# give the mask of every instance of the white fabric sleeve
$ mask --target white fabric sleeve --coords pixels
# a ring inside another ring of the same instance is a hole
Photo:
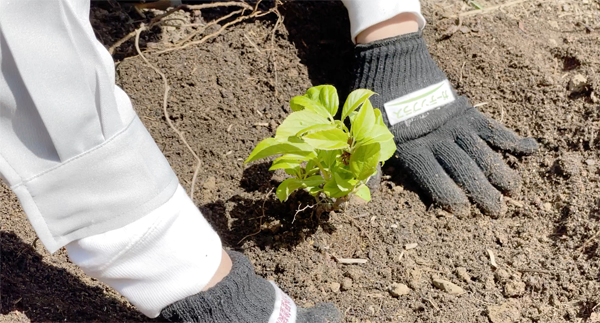
[[[135,113],[128,97],[115,83],[114,63],[107,50],[96,39],[89,20],[90,0],[0,0],[0,174],[17,196],[41,241],[49,251],[53,252],[71,241],[122,227],[139,219],[166,202],[175,192],[178,181],[169,164]]]
[[[355,42],[356,38],[361,32],[370,27],[394,17],[402,13],[414,13],[417,17],[420,30],[425,27],[426,22],[421,13],[420,0],[342,0],[348,11],[351,27],[351,33],[352,41]]]
[[[176,192],[168,202],[143,218],[118,229],[82,239],[69,243],[66,248],[71,260],[83,269],[85,273],[111,286],[124,296],[144,314],[152,318],[157,317],[164,307],[201,291],[214,275],[221,261],[222,251],[220,239],[180,185]]]
[[[126,297],[142,312],[151,317],[157,316],[163,307],[202,290],[215,273],[221,261],[221,241],[179,184],[170,166],[135,113],[128,97],[115,83],[114,64],[106,49],[97,41],[89,21],[89,0],[0,0],[0,176],[17,195],[31,223],[47,249],[53,252],[65,245],[72,260],[86,272],[113,287]]]

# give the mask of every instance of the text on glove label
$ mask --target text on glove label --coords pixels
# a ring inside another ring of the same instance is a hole
[[[275,300],[274,309],[269,319],[268,323],[296,323],[297,309],[296,305],[290,297],[286,294],[273,282],[269,281],[275,289]]]
[[[391,125],[404,121],[428,111],[446,104],[453,102],[455,99],[448,80],[445,80],[441,82],[408,94],[383,104],[390,124]]]

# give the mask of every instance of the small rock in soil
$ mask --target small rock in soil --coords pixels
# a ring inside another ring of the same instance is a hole
[[[371,305],[368,307],[368,311],[371,316],[374,316],[375,314],[375,309],[373,305]]]
[[[496,280],[501,283],[507,282],[510,277],[511,276],[509,272],[501,268],[497,270],[496,269],[495,276]]]
[[[587,159],[585,162],[587,165],[592,166],[596,164],[596,161],[592,159]]]
[[[392,296],[397,298],[401,296],[406,295],[410,293],[410,289],[407,285],[399,283],[395,283],[390,286],[389,291],[389,292]]]
[[[418,243],[409,243],[411,244],[406,244],[405,247],[406,250],[409,250],[414,249],[418,247]]]
[[[501,305],[489,306],[488,305],[487,310],[488,317],[492,323],[513,323],[518,321],[521,317],[520,313],[518,309],[515,305],[510,302],[507,302]]]
[[[394,192],[396,193],[400,193],[404,191],[403,187],[401,186],[395,186],[393,189]]]
[[[524,295],[525,291],[526,284],[523,282],[519,280],[515,281],[510,281],[505,284],[504,289],[504,295],[507,297],[518,297]]]
[[[551,211],[552,209],[552,204],[547,202],[548,203],[545,203],[544,202],[543,207],[545,211]]]
[[[460,295],[464,293],[464,289],[457,285],[451,282],[441,279],[434,279],[433,282],[434,286],[452,295]]]
[[[462,267],[457,267],[456,269],[456,273],[459,278],[466,282],[470,282],[471,280],[471,278],[466,268]]]
[[[332,292],[337,293],[340,291],[341,284],[336,282],[333,282],[329,284],[329,287]]]
[[[341,286],[340,286],[342,291],[346,291],[351,289],[353,284],[352,278],[346,277],[342,280]]]
[[[568,89],[573,92],[577,93],[585,91],[587,84],[588,80],[587,79],[584,75],[580,74],[575,74],[571,79],[568,85]]]

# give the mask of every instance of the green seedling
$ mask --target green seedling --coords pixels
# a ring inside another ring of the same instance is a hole
[[[305,95],[292,98],[290,105],[293,111],[277,129],[274,138],[266,138],[257,145],[245,162],[246,163],[276,155],[282,155],[273,161],[270,170],[282,169],[293,178],[284,179],[275,192],[279,200],[283,202],[296,190],[303,189],[316,198],[318,204],[330,204],[335,200],[335,206],[352,194],[367,201],[371,200],[371,193],[366,184],[367,180],[377,172],[378,163],[383,163],[393,155],[396,149],[393,136],[384,123],[379,109],[374,109],[369,99],[375,93],[365,89],[355,90],[349,95],[343,107],[340,120],[334,119],[338,111],[339,101],[336,89],[329,84],[310,88]],[[344,124],[347,117],[350,121],[350,129]]]

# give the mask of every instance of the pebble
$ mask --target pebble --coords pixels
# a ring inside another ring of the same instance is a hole
[[[409,243],[411,244],[407,244],[404,246],[406,250],[409,250],[414,249],[418,247],[418,243]]]
[[[341,290],[344,291],[350,290],[352,288],[353,282],[351,278],[347,277],[345,277],[342,281],[341,286]]]
[[[551,211],[552,209],[552,204],[547,202],[543,204],[543,207],[545,211]]]
[[[336,282],[333,282],[329,284],[329,287],[332,292],[337,293],[340,291],[341,284]]]
[[[587,83],[587,79],[584,75],[580,74],[577,74],[573,76],[569,82],[568,87],[569,90],[573,92],[583,92],[586,88]]]
[[[407,285],[399,283],[395,283],[390,286],[389,291],[389,292],[392,296],[397,298],[401,296],[406,295],[410,293],[410,289]]]
[[[497,269],[495,273],[495,277],[498,282],[503,283],[507,281],[510,277],[511,276],[509,272],[504,269]]]
[[[504,289],[504,295],[507,297],[516,297],[524,295],[525,291],[526,284],[523,282],[519,280],[515,281],[510,281],[505,284]]]
[[[466,282],[470,282],[471,281],[471,277],[467,271],[468,270],[464,267],[457,267],[456,269],[456,273],[459,278]]]
[[[438,288],[452,295],[460,295],[464,293],[464,289],[457,285],[453,283],[446,280],[440,279],[434,279],[433,281],[433,285]]]
[[[368,311],[371,316],[374,316],[375,314],[375,307],[372,305],[371,304],[368,308]]]
[[[585,162],[586,164],[590,166],[594,166],[596,163],[596,161],[592,159],[587,159]]]

